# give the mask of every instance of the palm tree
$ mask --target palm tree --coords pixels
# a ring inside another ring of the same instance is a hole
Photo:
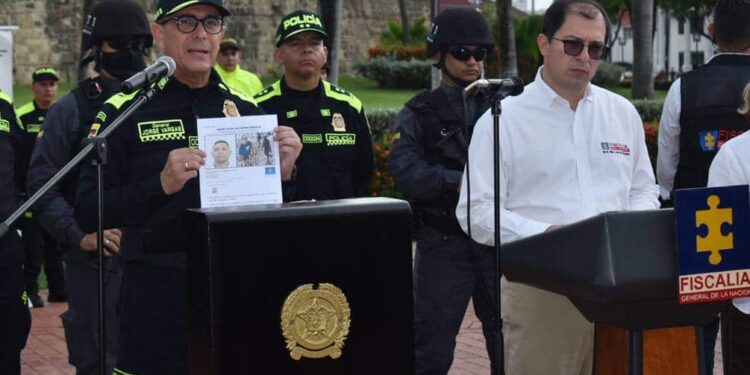
[[[634,62],[633,67],[632,98],[637,99],[650,99],[654,97],[653,80],[653,37],[654,15],[654,0],[632,0],[631,4],[632,8],[633,41],[634,45]]]
[[[398,0],[399,7],[402,24],[403,32],[403,43],[408,45],[411,41],[411,35],[410,24],[406,8],[405,0]]]

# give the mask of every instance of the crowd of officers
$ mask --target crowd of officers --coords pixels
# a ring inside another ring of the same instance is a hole
[[[374,171],[373,146],[363,104],[355,96],[325,80],[328,35],[319,16],[303,9],[284,16],[276,31],[274,58],[284,71],[281,79],[264,88],[257,76],[241,68],[241,44],[225,35],[225,19],[231,14],[221,0],[159,0],[155,22],[149,23],[142,8],[134,0],[101,0],[93,6],[82,34],[82,65],[93,62],[97,75],[84,80],[54,104],[59,77],[53,68],[43,67],[33,72],[34,101],[14,109],[8,96],[0,92],[0,215],[5,219],[23,199],[37,191],[79,151],[82,139],[101,133],[136,99],[119,92],[120,83],[144,68],[147,50],[154,45],[177,62],[175,74],[152,85],[154,96],[109,137],[109,160],[105,167],[104,219],[106,348],[105,371],[115,374],[187,374],[185,259],[181,252],[180,211],[199,206],[197,175],[206,161],[206,152],[196,148],[197,118],[276,113],[279,124],[272,136],[279,145],[284,200],[351,198],[361,196]],[[593,361],[593,328],[565,298],[502,280],[503,311],[496,311],[495,254],[490,247],[494,238],[491,160],[491,95],[481,91],[464,102],[464,88],[482,76],[484,60],[495,48],[488,24],[479,11],[455,7],[437,15],[427,39],[427,50],[441,74],[440,87],[415,95],[400,112],[389,167],[398,187],[408,195],[415,214],[417,244],[414,268],[416,368],[417,374],[446,374],[451,366],[457,333],[470,299],[482,324],[493,373],[498,373],[501,358],[507,374],[590,374]],[[502,130],[501,205],[503,242],[550,230],[604,211],[659,208],[658,189],[647,155],[640,118],[630,102],[589,82],[606,55],[611,26],[605,10],[594,0],[557,0],[547,10],[537,42],[545,63],[521,96],[506,100]],[[96,249],[96,174],[93,166],[83,165],[44,195],[0,241],[0,374],[20,374],[20,354],[31,326],[28,305],[43,307],[36,282],[42,262],[49,280],[49,302],[68,300],[69,308],[62,316],[70,362],[80,375],[98,373],[97,265],[91,255]],[[657,171],[665,206],[674,187],[706,186],[710,162],[721,145],[707,144],[701,137],[716,131],[728,140],[748,129],[748,120],[736,112],[744,83],[750,80],[750,4],[742,0],[718,0],[710,29],[720,52],[705,66],[677,81],[669,93],[661,126],[672,129],[659,135],[660,151]],[[738,303],[725,313],[732,318],[725,334],[726,374],[748,373],[747,329],[747,304]],[[142,137],[141,123],[171,123],[169,137]],[[603,153],[603,143],[624,146],[628,153]],[[497,333],[500,324],[506,336],[503,354]],[[469,155],[472,181],[467,185],[464,171]],[[707,346],[715,338],[707,326]]]

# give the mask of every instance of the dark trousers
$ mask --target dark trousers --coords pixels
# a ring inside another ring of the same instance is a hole
[[[121,336],[120,351],[116,372],[138,375],[187,375],[187,342],[186,271],[178,269],[149,265],[141,263],[126,263],[120,307]]]
[[[43,264],[48,283],[49,291],[50,296],[62,296],[66,294],[66,284],[64,275],[63,256],[63,252],[54,239],[44,231],[37,219],[33,218],[24,217],[19,220],[19,225],[22,232],[26,251],[25,270],[25,284],[27,292],[31,295],[37,295],[39,290],[38,285],[38,280]]]
[[[745,375],[750,374],[750,315],[745,314],[736,308],[733,304],[729,304],[724,310],[721,315],[721,335],[724,372],[724,375]]]
[[[15,375],[20,374],[20,354],[26,343],[31,323],[31,318],[24,295],[23,278],[23,245],[21,240],[16,234],[12,228],[4,237],[0,238],[0,375]]]
[[[494,352],[495,348],[494,329],[496,322],[495,315],[495,258],[493,252],[486,248],[481,248],[467,237],[456,234],[445,234],[426,226],[421,232],[417,245],[414,273],[416,367],[416,374],[447,374],[453,361],[456,339],[470,299],[473,300],[476,315],[480,319],[494,374]]]
[[[92,262],[89,253],[83,252],[77,246],[71,248],[65,253],[66,273],[69,288],[68,303],[68,310],[61,315],[69,356],[69,363],[75,367],[78,375],[99,374],[99,333],[98,296],[98,270]],[[106,342],[105,367],[108,374],[112,372],[117,359],[119,340],[119,323],[116,316],[116,308],[119,300],[123,269],[116,258],[110,258],[105,263],[104,283],[105,297],[105,334]]]

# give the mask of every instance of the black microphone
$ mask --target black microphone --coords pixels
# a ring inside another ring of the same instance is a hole
[[[524,89],[524,82],[519,76],[513,76],[503,79],[480,79],[473,82],[464,89],[463,93],[464,97],[474,96],[479,89],[488,89],[493,92],[499,93],[502,96],[515,96],[521,94]]]
[[[166,76],[170,76],[174,74],[176,67],[175,61],[170,56],[161,56],[151,65],[122,82],[121,89],[123,93],[128,94],[147,86]]]

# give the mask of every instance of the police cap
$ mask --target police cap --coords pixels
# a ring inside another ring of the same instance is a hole
[[[300,33],[308,31],[316,32],[321,35],[322,40],[326,40],[328,36],[323,25],[321,18],[316,14],[312,12],[304,10],[298,10],[283,17],[277,29],[275,40],[276,47],[278,47],[289,38]]]
[[[233,38],[226,38],[221,41],[220,46],[220,51],[223,51],[231,49],[239,50],[240,48],[239,43]]]
[[[445,10],[436,17],[429,33],[426,39],[427,43],[427,54],[432,57],[442,47],[452,45],[471,45],[484,46],[491,50],[494,45],[494,42],[488,25],[483,15],[478,11],[472,8],[450,8]]]
[[[157,22],[170,15],[190,6],[204,4],[213,6],[218,9],[222,17],[229,16],[230,12],[223,6],[223,0],[159,0],[157,5],[156,20]]]
[[[51,67],[42,67],[35,70],[32,74],[32,82],[34,83],[39,82],[45,80],[50,80],[59,81],[59,77],[55,69]]]
[[[149,22],[143,9],[138,3],[133,0],[102,0],[93,6],[87,18],[82,34],[82,51],[87,50],[102,40],[113,39],[120,37],[130,36],[143,37],[145,42],[144,47],[148,48],[154,43],[150,31]]]

